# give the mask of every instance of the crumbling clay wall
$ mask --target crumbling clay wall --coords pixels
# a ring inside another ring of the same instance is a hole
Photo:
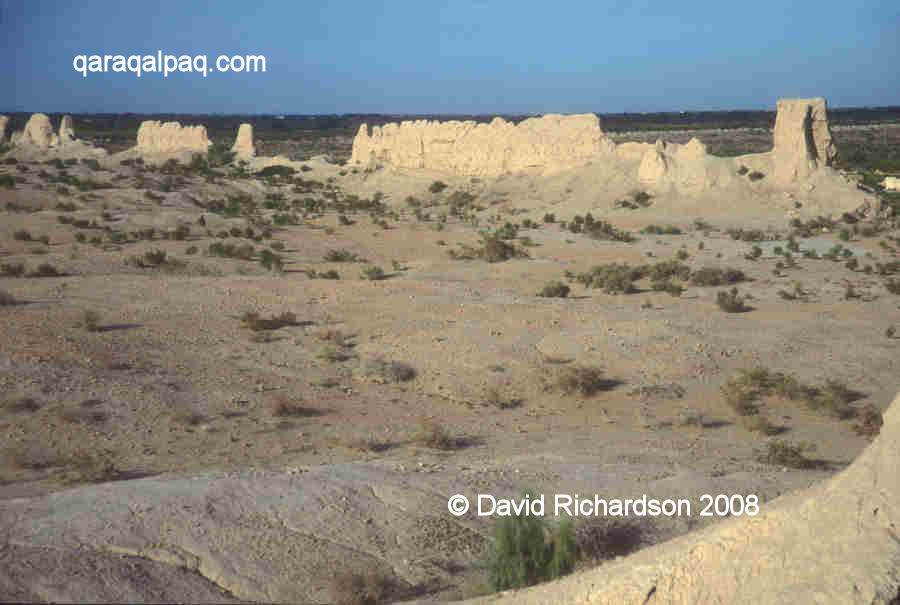
[[[137,136],[137,151],[143,153],[165,153],[183,151],[207,152],[211,143],[208,138],[205,126],[182,126],[177,122],[144,121],[140,125]]]
[[[513,124],[498,117],[488,124],[479,124],[473,121],[454,121],[442,122],[422,120],[388,124],[373,128],[370,135],[368,125],[362,125],[354,141],[351,163],[368,166],[387,165],[400,168],[425,169],[475,176],[493,176],[535,168],[548,169],[562,169],[583,165],[599,154],[611,153],[616,146],[603,132],[594,114],[568,116],[548,115]]]
[[[469,176],[493,176],[535,168],[548,172],[583,166],[596,161],[597,170],[623,168],[640,182],[658,190],[674,189],[681,193],[690,193],[735,183],[740,164],[773,176],[767,183],[784,185],[807,180],[819,169],[830,166],[837,153],[827,121],[827,107],[823,98],[811,99],[783,99],[778,101],[773,152],[738,158],[719,158],[708,154],[705,145],[695,139],[684,145],[659,142],[654,145],[643,143],[626,143],[616,146],[602,131],[598,118],[592,114],[564,116],[552,115],[529,119],[515,125],[497,117],[488,124],[455,121],[443,122],[421,120],[389,124],[369,130],[367,125],[362,125],[354,141],[351,163],[368,167],[386,166],[411,169],[426,169]]]

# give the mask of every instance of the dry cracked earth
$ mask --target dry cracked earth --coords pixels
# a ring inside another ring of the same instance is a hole
[[[874,420],[900,389],[899,231],[895,222],[816,223],[789,241],[791,217],[808,224],[816,209],[791,209],[749,200],[653,198],[648,206],[615,207],[627,190],[604,190],[587,174],[509,177],[491,182],[437,175],[355,170],[314,158],[290,176],[257,176],[228,167],[207,170],[150,158],[142,164],[112,156],[97,163],[0,160],[0,174],[14,178],[0,193],[0,385],[0,532],[0,601],[361,602],[365,591],[377,602],[454,600],[489,592],[486,559],[496,519],[447,512],[450,495],[587,494],[610,498],[686,498],[694,504],[692,517],[576,518],[582,566],[591,566],[716,521],[699,515],[702,494],[755,494],[762,502],[820,481],[848,465],[872,438]],[[607,288],[592,267],[609,263],[652,265],[665,260],[684,264],[667,293],[641,273]],[[479,230],[499,230],[509,223],[502,241],[527,253],[498,263],[481,259]],[[634,235],[631,243],[598,238],[568,228],[586,214]],[[743,312],[725,312],[716,301],[734,280],[703,269],[736,269]],[[795,392],[766,388],[759,367],[794,378]],[[814,444],[805,456],[780,458],[774,445]],[[566,298],[536,295],[554,280],[570,287]],[[679,233],[645,233],[652,224]]]

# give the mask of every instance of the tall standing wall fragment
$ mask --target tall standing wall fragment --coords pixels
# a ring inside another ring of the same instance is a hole
[[[777,102],[777,113],[774,134],[774,149],[773,153],[775,181],[780,184],[786,184],[806,179],[819,168],[830,166],[837,154],[828,123],[826,102],[822,97],[811,99],[782,99]]]

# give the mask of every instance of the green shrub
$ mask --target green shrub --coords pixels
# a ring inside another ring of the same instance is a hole
[[[754,171],[752,172],[751,172],[747,175],[749,180],[755,182],[760,180],[764,178],[765,176],[766,175],[758,171]]]
[[[728,291],[718,291],[716,301],[719,308],[726,312],[733,313],[743,312],[750,309],[744,304],[744,298],[739,296],[737,287],[735,287]]]
[[[497,591],[521,588],[556,579],[572,572],[576,559],[576,546],[569,519],[564,519],[550,539],[546,537],[549,532],[542,517],[523,513],[513,516],[501,517],[497,522],[493,544],[488,561],[489,578],[492,588]]]
[[[762,255],[763,251],[758,245],[754,245],[749,253],[746,254],[745,257],[748,260],[755,260],[759,259]]]
[[[269,270],[279,272],[283,270],[284,262],[281,256],[267,249],[262,249],[260,252],[260,262],[262,266]]]
[[[363,262],[365,261],[355,254],[343,249],[338,250],[332,249],[327,252],[324,256],[324,260],[330,262]]]
[[[806,457],[805,452],[812,451],[816,449],[814,444],[806,443],[793,444],[780,440],[772,440],[766,444],[766,451],[758,457],[759,461],[766,464],[781,466],[799,469],[810,469],[819,466],[817,462]]]
[[[559,280],[548,282],[537,295],[540,297],[551,297],[566,298],[570,291],[570,287]]]
[[[730,285],[748,280],[741,270],[730,268],[722,269],[710,267],[705,267],[692,273],[690,280],[693,285],[700,286],[713,286]]]
[[[0,274],[11,277],[22,277],[25,273],[25,265],[22,263],[5,263],[0,265]]]
[[[447,185],[441,181],[434,181],[429,187],[429,191],[433,194],[438,194],[447,188]]]
[[[83,314],[81,324],[84,329],[89,332],[97,332],[100,328],[99,323],[101,319],[100,313],[95,310],[86,310]]]
[[[266,167],[255,173],[255,176],[262,178],[275,177],[291,177],[297,172],[293,167],[280,165]]]
[[[386,278],[386,274],[383,269],[377,266],[373,265],[369,265],[364,268],[361,272],[361,279],[374,280],[382,280]]]
[[[294,326],[298,325],[297,317],[293,312],[285,312],[277,316],[273,316],[270,318],[263,318],[258,313],[252,312],[246,312],[241,317],[241,321],[246,327],[255,332],[266,330],[275,330],[287,326]]]
[[[54,266],[48,263],[42,263],[33,271],[28,274],[29,277],[56,277],[62,275]]]
[[[29,231],[25,230],[16,230],[13,235],[14,239],[20,241],[32,241],[32,236]]]

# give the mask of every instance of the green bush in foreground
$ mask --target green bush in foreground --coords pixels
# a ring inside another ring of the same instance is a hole
[[[563,519],[555,533],[548,533],[544,519],[539,516],[519,514],[515,516],[501,517],[495,529],[495,537],[488,564],[490,582],[493,589],[497,591],[525,587],[556,579],[570,573],[573,569],[576,557],[576,546],[569,519]]]

